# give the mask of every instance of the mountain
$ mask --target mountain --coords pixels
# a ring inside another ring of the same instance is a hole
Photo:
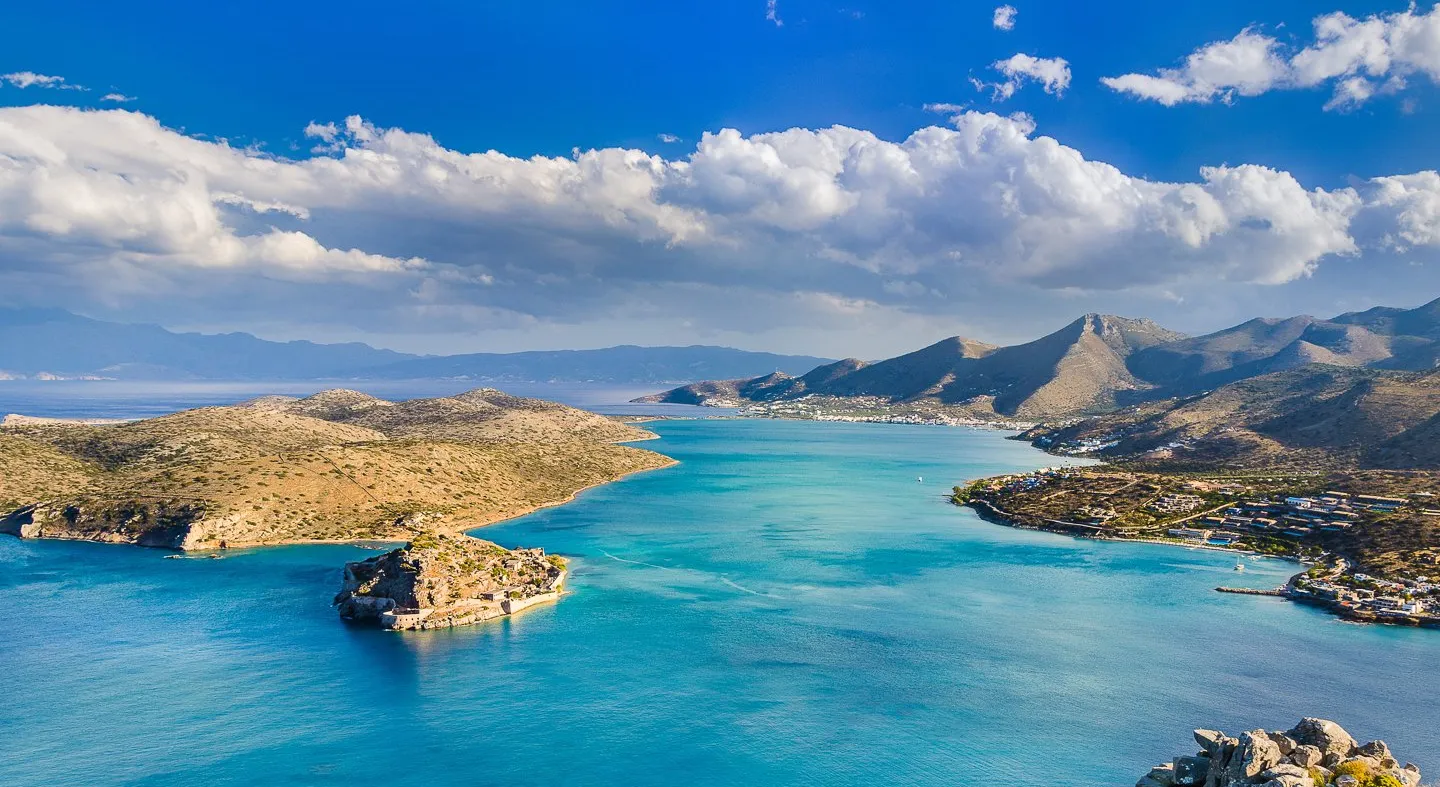
[[[436,357],[416,358],[362,370],[364,376],[382,379],[420,379],[455,378],[501,382],[532,381],[578,381],[620,383],[656,383],[744,377],[780,370],[790,373],[799,373],[830,360],[821,357],[783,355],[711,346],[665,347],[643,347],[627,345],[595,350],[536,351],[498,354],[479,353]]]
[[[908,354],[872,364],[849,360],[820,367],[799,378],[760,378],[702,383],[644,398],[649,401],[703,403],[782,400],[810,396],[839,397],[874,397],[893,403],[929,402],[960,407],[979,414],[1029,418],[1090,412],[1113,408],[1118,392],[1152,388],[1127,370],[1126,359],[1136,352],[1184,337],[1147,321],[1089,313],[1056,332],[1026,344],[1000,347],[955,336]]]
[[[415,357],[387,350],[378,350],[361,343],[319,344],[306,341],[271,342],[243,333],[211,335],[172,332],[156,325],[120,324],[96,320],[55,309],[0,309],[0,369],[13,375],[99,376],[126,379],[317,379],[342,376],[355,369],[381,365]]]
[[[1249,377],[1300,367],[1310,363],[1405,370],[1421,370],[1434,367],[1440,358],[1440,299],[1411,310],[1383,307],[1340,315],[1326,321],[1305,315],[1283,319],[1255,319],[1217,332],[1149,348],[1132,356],[1127,365],[1134,375],[1170,392],[1196,392]]]
[[[585,381],[644,384],[756,375],[777,370],[800,373],[829,359],[745,351],[719,347],[617,347],[597,350],[484,354],[426,357],[373,348],[362,343],[320,344],[305,341],[271,342],[243,333],[212,335],[172,332],[155,325],[133,325],[99,321],[56,309],[0,309],[0,379],[16,376],[100,377],[126,379],[265,379],[269,380],[462,378],[480,381]]]
[[[1167,330],[1150,321],[1095,314],[1085,315],[1058,331],[1027,343],[1002,348],[956,336],[904,355],[871,364],[851,360],[818,368],[796,379],[782,375],[704,382],[645,397],[641,401],[736,405],[824,399],[826,405],[876,399],[889,406],[921,403],[971,418],[1041,420],[1092,415],[1135,404],[1197,394],[1239,381],[1317,364],[1347,368],[1404,371],[1425,371],[1440,365],[1440,301],[1412,309],[1381,307],[1324,319],[1302,316],[1279,319],[1259,318],[1206,335],[1189,337]]]
[[[1136,461],[1159,469],[1205,471],[1264,467],[1314,471],[1345,467],[1404,470],[1440,468],[1440,370],[1403,372],[1322,364],[1314,364],[1230,383],[1203,394],[1144,404],[1060,427],[1039,427],[1023,435],[1043,447],[1061,452],[1089,453],[1111,459]]]

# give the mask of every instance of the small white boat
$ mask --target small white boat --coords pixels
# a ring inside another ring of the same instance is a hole
[[[921,484],[925,483],[925,476],[921,475],[915,476],[915,482]]]
[[[1245,565],[1241,562],[1237,562],[1234,567],[1235,571],[1243,572],[1245,569]]]

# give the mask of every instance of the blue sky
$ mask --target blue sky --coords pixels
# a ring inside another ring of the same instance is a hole
[[[429,135],[441,150],[571,159],[572,149],[628,149],[686,162],[705,133],[733,127],[743,136],[845,125],[894,144],[961,111],[926,111],[936,103],[1033,120],[1034,132],[1143,182],[1198,183],[1202,167],[1255,164],[1287,173],[1305,189],[1335,190],[1436,168],[1440,92],[1421,60],[1392,85],[1375,75],[1378,95],[1343,109],[1325,108],[1337,80],[1232,93],[1170,106],[1101,84],[1101,77],[1159,73],[1209,43],[1228,41],[1247,30],[1271,38],[1284,59],[1315,42],[1312,18],[1339,11],[1357,20],[1406,11],[1400,3],[1090,3],[1017,1],[1013,30],[992,25],[996,3],[884,3],[789,0],[715,3],[425,3],[406,8],[370,2],[303,9],[294,4],[80,3],[62,1],[10,9],[0,37],[0,72],[58,76],[88,91],[0,86],[0,105],[23,111],[49,104],[138,113],[177,133],[292,159],[309,159],[318,141],[305,127],[359,117],[372,127]],[[80,310],[121,319],[144,317],[187,327],[248,329],[279,337],[359,338],[412,350],[516,349],[618,342],[702,341],[831,354],[885,354],[960,331],[995,341],[1023,338],[1091,309],[1152,316],[1185,331],[1208,330],[1257,313],[1334,312],[1371,305],[1365,298],[1411,305],[1438,295],[1432,244],[1365,244],[1357,229],[1391,219],[1370,211],[1345,220],[1358,248],[1336,254],[1338,240],[1271,271],[1235,259],[1278,254],[1268,240],[1173,263],[1186,275],[1157,276],[1133,289],[1109,281],[1105,247],[1083,262],[1105,286],[1087,289],[1091,274],[1067,264],[1059,274],[1032,258],[1016,265],[994,245],[1029,247],[1037,224],[1012,227],[981,249],[957,234],[943,250],[917,240],[882,252],[814,237],[829,230],[766,216],[764,227],[734,228],[736,206],[712,186],[667,202],[674,185],[657,187],[655,201],[694,210],[730,228],[723,252],[684,251],[673,226],[639,240],[652,268],[630,269],[596,250],[619,241],[552,217],[534,228],[563,227],[573,248],[540,250],[499,232],[513,222],[448,215],[443,227],[464,247],[494,245],[482,261],[432,241],[406,246],[405,228],[377,226],[375,214],[396,207],[385,200],[309,205],[280,214],[211,194],[228,237],[254,238],[271,229],[304,234],[324,248],[439,266],[377,284],[355,270],[279,275],[251,250],[220,266],[191,260],[202,248],[154,240],[131,249],[125,233],[80,239],[37,218],[0,245],[0,279],[26,303],[60,297]],[[1025,78],[1007,101],[971,83],[1004,81],[991,64],[1018,54],[1066,60],[1068,84],[1052,92]],[[83,146],[117,130],[26,116],[24,133]],[[84,261],[87,287],[59,288],[48,278],[82,254],[75,246],[112,250]],[[1121,247],[1164,258],[1167,246],[1126,236]],[[786,268],[796,256],[839,261],[840,269]],[[943,259],[973,261],[984,270],[944,268]],[[48,231],[52,263],[34,262]],[[565,255],[562,263],[525,267],[542,255]],[[768,313],[798,301],[790,322]],[[748,294],[760,315],[734,309]],[[1235,226],[1276,220],[1236,215]],[[613,287],[608,310],[592,296]],[[319,300],[334,308],[296,310]],[[743,166],[723,178],[749,178]],[[165,200],[149,193],[124,200]],[[135,100],[103,101],[112,92]]]

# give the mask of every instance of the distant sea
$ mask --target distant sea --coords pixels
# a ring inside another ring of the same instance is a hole
[[[1333,718],[1362,738],[1381,738],[1433,778],[1440,772],[1440,631],[1355,625],[1280,599],[1216,594],[1216,584],[1275,586],[1296,569],[1288,562],[1250,559],[1237,575],[1234,555],[1143,544],[1100,543],[994,526],[944,501],[949,486],[972,477],[1054,464],[1056,460],[994,432],[939,427],[714,419],[651,423],[662,439],[644,445],[680,459],[679,465],[587,491],[576,502],[475,532],[507,546],[541,546],[574,558],[569,596],[509,620],[451,631],[397,634],[342,625],[329,605],[344,561],[376,554],[347,546],[282,547],[231,552],[223,559],[165,559],[160,551],[108,545],[0,539],[0,597],[7,601],[0,660],[6,695],[0,705],[0,783],[9,787],[68,785],[521,785],[1128,785],[1155,763],[1192,750],[1191,728],[1286,728],[1306,714]],[[74,416],[124,410],[113,401]]]
[[[631,405],[628,400],[668,389],[664,383],[648,386],[593,383],[501,383],[454,380],[276,382],[257,381],[217,382],[79,381],[23,381],[0,381],[0,416],[10,413],[44,417],[81,418],[145,418],[194,407],[232,404],[267,394],[306,396],[326,389],[347,388],[390,399],[448,396],[481,387],[494,387],[515,395],[538,397],[614,415],[649,415],[653,414],[713,416],[733,412],[715,408],[662,404]]]

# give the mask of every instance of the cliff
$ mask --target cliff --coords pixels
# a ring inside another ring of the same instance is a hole
[[[1181,756],[1156,767],[1138,781],[1136,787],[1238,787],[1242,785],[1262,785],[1266,787],[1419,787],[1421,776],[1418,767],[1408,763],[1402,766],[1382,740],[1361,745],[1336,722],[1308,717],[1287,732],[1273,732],[1257,729],[1232,737],[1216,730],[1196,729],[1193,736],[1200,749],[1197,754]]]
[[[537,549],[507,550],[495,544],[466,536],[424,535],[389,553],[346,565],[342,587],[334,602],[342,619],[373,622],[391,630],[444,628],[475,623],[518,612],[533,605],[558,598],[567,573],[564,560]]]

